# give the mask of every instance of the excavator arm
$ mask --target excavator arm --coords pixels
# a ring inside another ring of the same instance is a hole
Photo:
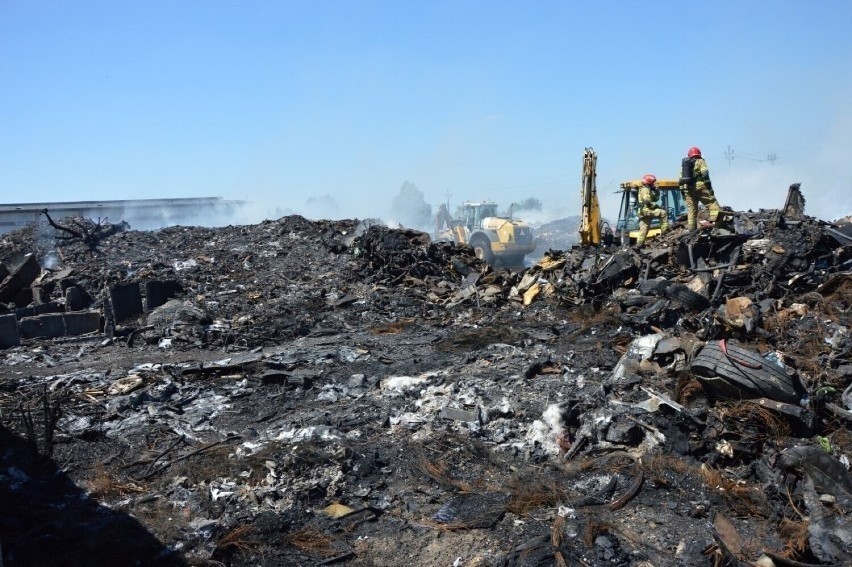
[[[440,236],[442,232],[453,228],[453,221],[446,204],[442,203],[439,208],[434,220],[435,224],[435,237]]]
[[[585,148],[581,188],[581,217],[579,230],[581,243],[584,246],[601,244],[601,216],[596,187],[596,154],[592,148]]]

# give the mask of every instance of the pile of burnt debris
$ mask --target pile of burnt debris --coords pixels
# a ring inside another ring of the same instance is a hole
[[[730,230],[691,232],[679,227],[640,250],[628,247],[550,250],[531,269],[495,270],[463,247],[431,242],[426,234],[354,221],[309,221],[295,215],[251,226],[117,231],[79,219],[19,230],[0,241],[0,365],[0,563],[7,565],[388,565],[499,566],[588,565],[847,565],[852,553],[852,363],[851,357],[852,239],[843,227],[806,217],[786,218],[777,211],[736,214]]]

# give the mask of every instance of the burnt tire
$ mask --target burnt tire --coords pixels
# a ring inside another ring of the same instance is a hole
[[[694,311],[701,311],[711,306],[709,299],[693,291],[685,285],[676,284],[663,279],[654,279],[641,282],[638,287],[639,291],[644,295],[654,295],[672,300]]]
[[[654,279],[641,282],[637,288],[642,295],[658,295],[660,291],[670,284],[667,280],[661,279]]]
[[[671,284],[662,288],[662,295],[667,298],[679,303],[690,310],[701,311],[710,307],[711,303],[706,297],[693,291],[689,288],[680,284]]]
[[[781,402],[797,404],[806,391],[796,375],[788,375],[785,369],[764,358],[759,354],[732,343],[727,343],[727,355],[722,351],[719,341],[712,341],[703,348],[691,365],[691,371],[713,397],[731,399],[764,397]]]
[[[658,298],[653,296],[647,295],[633,295],[627,297],[620,302],[622,306],[626,308],[640,306],[647,306],[653,302],[658,300]]]

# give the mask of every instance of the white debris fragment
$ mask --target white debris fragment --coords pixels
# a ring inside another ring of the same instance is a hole
[[[214,502],[222,498],[226,498],[236,493],[231,490],[222,490],[214,486],[210,487],[211,500]]]
[[[418,413],[409,412],[396,416],[391,416],[389,419],[390,425],[393,427],[401,426],[407,429],[415,429],[424,424],[429,422],[429,419]]]
[[[109,387],[107,391],[109,395],[125,395],[139,388],[143,385],[144,381],[142,377],[136,374],[131,374],[131,375],[118,379]]]
[[[535,420],[531,425],[526,435],[526,440],[532,444],[538,444],[547,453],[553,455],[558,455],[561,449],[558,440],[564,435],[565,429],[565,425],[562,416],[562,411],[558,404],[550,404],[543,413],[541,420]]]
[[[423,377],[399,376],[397,377],[391,377],[382,381],[381,388],[387,390],[400,390],[409,389],[422,384],[428,380]]]
[[[557,510],[557,515],[563,517],[563,518],[574,519],[576,518],[576,511],[574,508],[567,506],[559,506]]]
[[[396,376],[385,378],[381,383],[382,390],[401,391],[414,388],[427,382],[431,379],[441,374],[438,372],[427,372],[418,376]]]
[[[657,345],[666,335],[662,333],[657,333],[640,337],[632,341],[628,347],[627,351],[621,358],[613,370],[612,377],[613,381],[618,381],[624,378],[631,372],[631,368],[636,366],[640,362],[649,359],[653,353]]]
[[[564,423],[562,415],[562,411],[558,404],[550,404],[545,410],[542,415],[542,419],[555,431],[560,434],[564,432]]]
[[[175,261],[173,265],[175,271],[180,271],[190,269],[198,266],[197,260],[193,259],[181,261]]]
[[[716,444],[716,449],[721,455],[725,455],[727,457],[733,458],[734,454],[734,446],[727,439]]]
[[[317,439],[325,441],[339,440],[341,436],[339,431],[329,426],[319,425],[321,426],[313,426],[297,429],[295,428],[287,430],[283,430],[271,440],[280,441],[285,441],[293,443],[298,443]]]
[[[236,449],[236,453],[238,457],[242,457],[247,456],[254,454],[266,445],[262,442],[250,441],[245,441]]]

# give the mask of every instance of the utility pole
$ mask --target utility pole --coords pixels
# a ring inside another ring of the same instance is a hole
[[[447,202],[446,200],[447,209],[449,212],[450,202],[450,197],[451,195],[448,188],[446,190],[446,196]]]
[[[728,163],[729,169],[734,158],[734,148],[733,150],[729,144],[725,153],[725,156]]]
[[[770,162],[771,165],[773,165],[777,158],[777,155],[774,153],[770,153],[772,154],[768,154],[766,160]]]

